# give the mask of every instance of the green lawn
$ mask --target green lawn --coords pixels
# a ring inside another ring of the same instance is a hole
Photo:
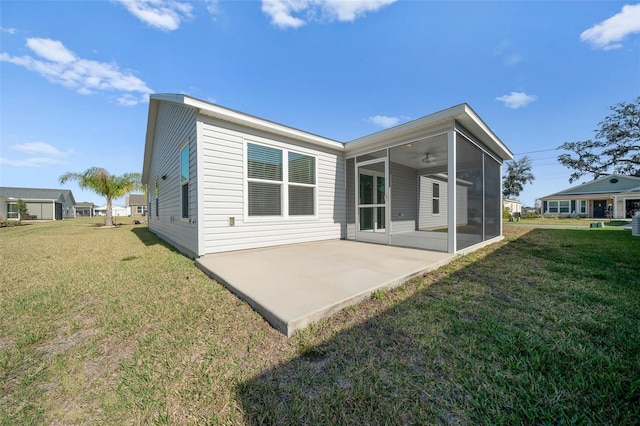
[[[521,218],[519,222],[508,222],[505,218],[505,224],[532,225],[551,225],[574,226],[579,226],[590,227],[590,224],[594,222],[603,222],[605,226],[609,226],[616,227],[630,224],[629,220],[606,219],[573,218],[569,217],[567,218],[551,217],[547,218],[543,217],[537,218]]]
[[[0,424],[128,424],[151,423],[194,424],[540,424],[637,424],[640,410],[640,239],[621,229],[536,229],[524,226],[505,226],[505,241],[458,259],[449,265],[389,292],[375,292],[374,297],[288,339],[274,330],[247,305],[195,268],[192,260],[171,249],[142,226],[126,218],[118,229],[98,229],[96,219],[76,219],[0,229]]]

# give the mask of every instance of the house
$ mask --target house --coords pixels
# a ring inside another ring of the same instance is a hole
[[[92,217],[95,215],[94,211],[96,207],[94,203],[90,202],[81,202],[76,204],[76,217]]]
[[[0,217],[12,220],[28,219],[31,220],[59,220],[75,217],[75,209],[76,203],[71,190],[56,189],[21,188],[9,187],[0,187]],[[26,203],[27,211],[27,217],[20,218],[17,206],[17,201],[21,199]]]
[[[567,189],[541,198],[543,215],[573,216],[602,219],[606,218],[621,219],[630,219],[635,213],[640,211],[640,177],[611,174]]]
[[[150,97],[142,179],[147,188],[149,229],[184,253],[196,257],[214,253],[332,239],[343,239],[458,253],[468,248],[501,239],[502,226],[501,163],[514,157],[506,146],[467,104],[458,105],[413,121],[344,143],[293,128],[181,94],[155,94]]]
[[[503,208],[509,210],[510,214],[516,216],[520,216],[522,213],[522,205],[521,201],[504,198],[503,201]]]
[[[126,207],[114,204],[112,204],[112,208],[111,210],[113,218],[120,217],[126,217],[131,215],[130,209]],[[96,207],[94,211],[96,216],[106,216],[107,206],[103,205],[104,206]]]
[[[132,194],[125,197],[125,206],[130,212],[131,216],[138,216],[136,217],[146,216],[147,208],[147,202],[146,198],[144,194]]]

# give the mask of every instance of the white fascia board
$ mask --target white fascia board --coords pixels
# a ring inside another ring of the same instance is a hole
[[[483,142],[504,160],[513,160],[514,155],[490,128],[468,104],[461,104],[464,110],[457,119],[469,118],[477,128],[481,131],[482,135],[476,135]],[[486,136],[487,140],[480,136]]]
[[[146,135],[145,136],[145,148],[144,152],[142,176],[141,183],[146,186],[149,182],[149,170],[151,162],[157,117],[159,98],[158,101],[155,95],[151,95],[149,104]]]
[[[447,123],[452,123],[455,116],[461,112],[463,105],[458,105],[442,111],[384,130],[347,142],[345,146],[346,152],[353,151],[360,151],[367,147],[373,146],[384,141],[395,139],[403,135],[417,132],[426,128],[433,127]]]
[[[397,126],[363,137],[347,142],[345,146],[346,153],[360,152],[367,148],[384,148],[384,141],[395,140],[403,136],[448,124],[454,125],[457,120],[481,141],[494,151],[503,160],[513,160],[513,154],[468,104],[461,104],[449,108]]]
[[[277,123],[207,102],[184,95],[152,95],[152,99],[156,99],[179,103],[196,108],[200,114],[212,117],[217,119],[234,123],[270,133],[284,136],[289,138],[340,151],[344,151],[344,144],[340,142],[293,128]]]

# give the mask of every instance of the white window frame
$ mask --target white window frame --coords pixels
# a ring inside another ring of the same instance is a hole
[[[17,207],[17,202],[7,202],[6,206],[7,208],[7,220],[19,220],[21,219]],[[10,206],[15,206],[15,211],[11,211],[9,207]]]
[[[548,200],[547,203],[547,214],[571,214],[571,200]],[[552,211],[552,205],[554,206],[553,209],[555,211]]]
[[[579,204],[579,214],[588,214],[588,201],[586,200],[578,200]]]
[[[274,141],[266,141],[255,138],[248,139],[243,137],[243,177],[244,195],[243,199],[244,211],[244,222],[295,221],[317,221],[319,217],[319,194],[318,154],[312,151],[297,147],[293,149],[289,146],[283,143],[278,143]],[[258,145],[280,150],[283,164],[282,169],[282,181],[267,180],[248,177],[248,144]],[[248,186],[249,182],[255,182],[273,184],[279,184],[281,197],[281,214],[269,216],[249,216],[249,193]],[[315,184],[306,184],[294,182],[289,183],[289,162],[288,160],[289,152],[309,156],[314,158],[315,174]],[[289,215],[289,186],[308,187],[312,187],[313,191],[314,215]]]
[[[440,202],[441,198],[440,194],[441,186],[439,182],[431,182],[432,184],[432,216],[440,216],[441,207],[441,203]],[[434,202],[437,201],[438,205],[438,211],[437,214],[434,210]],[[437,198],[435,195],[435,191],[434,191],[436,184],[438,188],[438,194]]]
[[[182,221],[188,221],[190,217],[190,203],[188,191],[189,191],[190,175],[190,154],[189,139],[187,138],[180,147],[179,152],[179,159],[180,167],[179,165],[180,204],[180,217]],[[183,173],[182,166],[182,156],[185,149],[187,150],[187,171],[188,175],[186,180],[184,182],[182,178]],[[184,214],[184,210],[183,187],[187,184],[187,204],[186,208],[187,212],[186,217]]]

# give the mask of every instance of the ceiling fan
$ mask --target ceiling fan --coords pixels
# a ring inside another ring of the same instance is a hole
[[[431,155],[429,152],[426,152],[424,157],[421,160],[422,162],[426,164],[430,164],[434,162],[435,160]]]

